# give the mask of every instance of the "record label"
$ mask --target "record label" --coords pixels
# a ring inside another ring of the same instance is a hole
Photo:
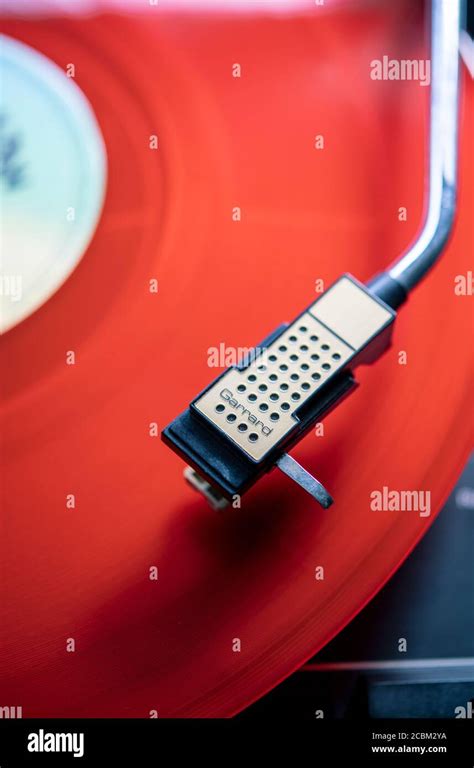
[[[71,76],[45,57],[24,44],[3,36],[0,51],[1,68],[4,74],[2,87],[3,95],[0,117],[0,168],[2,192],[2,245],[0,291],[0,331],[6,331],[29,315],[49,298],[67,278],[82,257],[95,229],[103,203],[106,177],[106,155],[100,130],[89,103]]]

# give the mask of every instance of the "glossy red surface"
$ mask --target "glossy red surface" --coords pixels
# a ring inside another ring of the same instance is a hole
[[[74,61],[78,82],[96,110],[108,150],[109,182],[104,212],[92,245],[73,275],[50,301],[2,339],[4,410],[2,469],[6,510],[3,535],[1,705],[22,705],[24,716],[150,716],[229,716],[247,705],[297,668],[349,621],[386,581],[424,533],[455,482],[472,445],[469,380],[472,363],[472,298],[454,294],[454,278],[472,268],[473,150],[473,83],[463,71],[460,207],[455,233],[445,257],[399,315],[392,349],[376,366],[358,371],[361,388],[326,420],[324,437],[308,436],[293,454],[325,483],[337,502],[324,513],[277,471],[270,474],[243,499],[242,509],[216,515],[182,480],[183,462],[149,432],[150,421],[163,428],[216,373],[207,366],[207,349],[220,344],[250,346],[315,298],[315,279],[333,280],[346,270],[364,281],[389,262],[412,240],[421,221],[427,90],[414,83],[372,82],[367,63],[385,53],[410,58],[422,56],[422,21],[409,2],[394,7],[289,18],[178,15],[6,21],[4,31],[45,53],[61,66]],[[370,511],[370,492],[382,488],[431,490],[433,514]],[[325,135],[325,151],[314,150],[315,134]],[[65,365],[66,350],[76,351],[76,366]],[[159,151],[149,150],[149,135],[159,135]],[[148,292],[150,278],[159,279],[158,295]],[[76,495],[76,509],[66,509],[66,494]],[[407,206],[408,222],[398,221],[398,207]],[[314,580],[315,567],[324,566],[325,581]],[[241,63],[242,78],[232,78],[232,64]],[[242,221],[232,221],[232,207],[241,206]],[[158,582],[148,579],[151,565],[159,568]],[[76,652],[66,653],[67,638],[75,638]],[[233,638],[241,639],[241,653],[232,652]],[[407,352],[407,365],[399,364],[399,351]]]

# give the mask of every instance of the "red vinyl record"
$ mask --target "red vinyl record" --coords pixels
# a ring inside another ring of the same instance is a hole
[[[44,54],[64,71],[73,62],[76,82],[91,104],[106,145],[108,176],[104,207],[92,242],[69,278],[46,303],[3,336],[3,478],[1,703],[21,704],[24,717],[71,717],[228,716],[237,713],[299,667],[350,621],[388,580],[429,527],[454,484],[472,448],[470,375],[472,364],[472,297],[456,295],[455,280],[472,269],[473,149],[473,82],[462,70],[459,206],[454,234],[444,256],[399,314],[391,349],[376,365],[358,369],[359,389],[324,421],[324,434],[309,434],[293,455],[327,485],[336,503],[324,512],[278,471],[271,472],[242,499],[242,508],[216,513],[182,480],[183,462],[159,440],[159,432],[220,372],[208,366],[209,347],[251,347],[314,300],[319,280],[328,285],[345,271],[364,281],[390,263],[414,238],[422,220],[429,90],[414,82],[373,82],[368,75],[368,61],[384,53],[407,58],[425,56],[423,16],[416,3],[403,2],[284,15],[184,11],[4,20],[4,33]],[[370,510],[371,492],[382,488],[430,490],[431,514]],[[315,136],[324,136],[324,152],[315,147]]]

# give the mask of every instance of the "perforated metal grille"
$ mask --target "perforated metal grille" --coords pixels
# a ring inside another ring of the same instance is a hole
[[[294,323],[245,370],[231,369],[194,404],[198,411],[222,431],[254,460],[259,461],[289,432],[293,429],[297,421],[295,411],[333,375],[346,364],[354,354],[354,349],[343,342],[308,312]]]

